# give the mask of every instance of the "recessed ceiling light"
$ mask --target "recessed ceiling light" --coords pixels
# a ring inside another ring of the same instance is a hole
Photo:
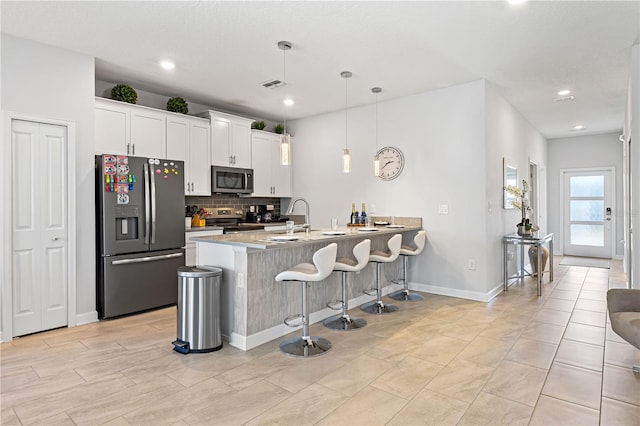
[[[587,128],[583,125],[575,125],[574,127],[573,125],[573,130],[584,130]]]
[[[529,0],[507,0],[510,5],[519,5],[527,2]]]
[[[288,98],[283,101],[284,105],[288,106],[292,106],[294,103],[293,99]]]
[[[565,96],[570,94],[571,92],[570,90],[566,89],[565,89],[557,92],[557,95],[561,96]]]
[[[160,62],[160,66],[164,69],[167,70],[171,70],[175,68],[175,63],[171,62],[173,61],[166,60],[164,60]]]

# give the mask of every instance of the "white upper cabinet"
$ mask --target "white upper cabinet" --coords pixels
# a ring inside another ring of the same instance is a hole
[[[292,197],[291,166],[284,166],[280,164],[280,158],[279,135],[263,131],[253,130],[251,134],[252,138],[252,152],[254,175],[254,191],[251,196],[272,197]]]
[[[162,112],[154,109],[102,98],[95,98],[95,154],[116,154],[147,157],[166,158],[166,115]]]
[[[167,143],[167,158],[185,161],[185,195],[211,195],[210,187],[211,183],[210,145],[210,127],[209,122],[203,119],[190,117],[169,113],[167,117],[166,137]]]
[[[211,123],[211,161],[212,165],[246,168],[252,168],[251,145],[251,124],[253,120],[225,113],[210,110],[198,115],[209,118]]]
[[[96,98],[95,103],[95,154],[112,154],[127,155],[130,148],[130,112],[129,108],[121,103]]]

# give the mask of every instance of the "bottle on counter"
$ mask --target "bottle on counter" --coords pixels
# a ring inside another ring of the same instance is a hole
[[[360,216],[360,223],[364,225],[366,225],[366,221],[367,217],[365,209],[366,209],[365,203],[362,203],[362,208]]]
[[[352,210],[349,221],[350,224],[356,224],[357,217],[356,212],[355,203],[352,203]]]

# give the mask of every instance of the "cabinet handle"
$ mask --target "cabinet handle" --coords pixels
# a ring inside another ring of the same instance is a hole
[[[132,144],[128,143],[125,145],[127,145],[126,150],[127,155],[131,154],[130,153],[130,145]]]
[[[135,144],[136,143],[132,144],[132,155],[135,156]]]
[[[194,192],[195,190],[195,183],[193,182],[191,182],[191,191]]]

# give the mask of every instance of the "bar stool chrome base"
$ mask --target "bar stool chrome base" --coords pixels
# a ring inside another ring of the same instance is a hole
[[[329,351],[332,347],[331,342],[324,338],[315,336],[308,336],[307,338],[297,337],[290,338],[282,341],[279,347],[282,352],[288,355],[299,357],[313,357],[321,355]]]
[[[352,318],[349,316],[345,316],[347,317],[341,315],[328,318],[323,322],[324,326],[335,330],[348,331],[362,328],[367,325],[367,321],[361,318]]]
[[[388,295],[388,297],[394,300],[401,301],[417,301],[422,300],[425,298],[421,295],[416,293],[412,293],[407,290],[403,289],[398,291],[397,291]]]
[[[395,305],[391,305],[385,304],[380,301],[375,301],[367,303],[360,306],[361,310],[368,313],[375,314],[386,314],[395,312],[399,310],[399,307]]]

